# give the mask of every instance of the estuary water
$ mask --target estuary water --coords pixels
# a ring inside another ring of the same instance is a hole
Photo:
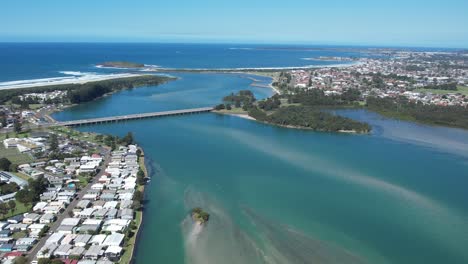
[[[134,121],[86,127],[82,130],[123,135],[131,130],[145,150],[152,177],[146,191],[144,223],[136,253],[136,263],[449,263],[466,263],[468,259],[466,248],[468,241],[468,201],[467,184],[468,132],[461,130],[426,126],[386,119],[366,111],[339,111],[344,115],[370,122],[375,129],[371,135],[349,135],[293,130],[269,126],[236,117],[206,114]],[[249,87],[251,81],[238,75],[216,74],[174,74],[180,79],[157,87],[146,87],[125,91],[57,113],[55,117],[60,120],[213,105],[224,95],[242,89],[252,89],[259,98],[271,95],[271,89]],[[189,210],[198,205],[212,214],[209,224],[198,231],[188,217]]]
[[[356,135],[325,133],[279,128],[232,116],[224,116],[210,113],[89,126],[79,129],[121,136],[132,130],[138,143],[144,148],[152,180],[147,186],[144,219],[135,257],[135,263],[207,264],[230,263],[430,263],[468,263],[468,191],[468,131],[428,126],[386,119],[367,111],[340,111],[337,113],[372,123],[373,131],[370,135]],[[310,62],[300,58],[311,56],[302,50],[251,50],[249,46],[233,49],[229,46],[187,46],[185,51],[205,49],[202,53],[181,59],[174,54],[184,54],[184,46],[165,47],[103,46],[87,44],[73,44],[79,47],[66,46],[38,48],[40,54],[58,52],[52,63],[39,69],[30,66],[32,74],[1,64],[10,75],[1,73],[1,81],[54,77],[61,71],[105,71],[91,66],[103,60],[127,60],[170,67],[264,67],[305,65]],[[56,113],[54,118],[66,120],[215,105],[224,95],[243,89],[251,89],[259,99],[272,95],[271,89],[250,86],[251,82],[245,75],[225,74],[172,74],[180,79],[155,87],[145,87],[122,91],[109,96]],[[209,224],[199,229],[188,216],[190,209],[199,205],[211,214]],[[0,53],[19,66],[27,57],[10,58],[10,53]],[[23,47],[33,58],[38,53]],[[64,49],[74,54],[63,57]],[[207,60],[194,60],[204,54]]]

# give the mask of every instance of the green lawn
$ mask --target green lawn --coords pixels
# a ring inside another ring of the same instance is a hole
[[[4,157],[8,159],[14,164],[19,164],[17,165],[34,162],[34,160],[29,154],[21,153],[15,148],[10,148],[6,149],[3,144],[2,142],[0,145],[0,158]]]
[[[21,232],[17,232],[13,233],[12,237],[15,239],[17,239],[27,237],[27,232],[25,231],[19,231]]]
[[[53,131],[64,135],[68,135],[72,138],[78,140],[96,143],[98,144],[102,144],[102,142],[100,142],[95,138],[98,134],[86,132],[82,132],[66,127],[55,127],[50,129]]]
[[[441,94],[456,93],[460,93],[466,95],[468,95],[468,87],[466,86],[458,86],[457,89],[459,90],[455,91],[444,90],[432,89],[425,89],[421,88],[419,89],[415,89],[415,92],[429,92],[435,94]]]
[[[18,172],[14,173],[12,174],[14,174],[20,178],[27,181],[30,179],[31,179],[31,177],[25,174]]]
[[[26,205],[18,201],[14,201],[16,202],[16,207],[14,211],[13,212],[9,211],[8,212],[7,214],[3,215],[1,215],[1,219],[0,220],[3,220],[16,215],[25,213],[30,211],[32,207],[32,205],[30,205],[26,206]]]

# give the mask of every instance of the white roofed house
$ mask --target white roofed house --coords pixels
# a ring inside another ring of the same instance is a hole
[[[67,259],[70,254],[71,248],[72,250],[72,245],[68,244],[62,244],[57,247],[53,254],[56,258],[62,258]]]
[[[42,215],[39,221],[39,223],[44,224],[48,224],[54,222],[56,217],[55,216],[54,214],[46,214]]]
[[[92,236],[92,238],[89,242],[90,244],[95,245],[101,245],[104,241],[106,239],[107,235],[103,234],[100,234]]]
[[[105,246],[118,246],[122,245],[125,235],[118,233],[114,233],[112,234],[107,236],[102,245]]]
[[[29,214],[25,214],[22,222],[25,224],[31,224],[39,222],[41,215],[34,213],[27,213]]]
[[[81,247],[85,247],[88,243],[91,240],[92,236],[88,234],[80,234],[79,236],[78,234],[74,240],[75,247],[76,246]]]
[[[109,260],[114,261],[119,261],[123,248],[119,246],[110,246],[106,249],[105,254],[105,255]]]
[[[102,257],[104,254],[103,246],[101,245],[92,245],[84,254],[84,259],[92,260],[96,260]]]
[[[37,258],[39,259],[44,258],[49,258],[52,256],[53,256],[55,250],[57,249],[58,245],[58,244],[51,243],[47,244],[47,242],[39,251],[37,254]]]
[[[73,241],[77,235],[75,234],[69,234],[65,235],[65,236],[60,243],[61,244],[72,244],[73,242]]]
[[[41,212],[43,208],[47,206],[49,204],[46,202],[39,202],[33,207],[33,211],[37,212]]]
[[[64,234],[58,233],[53,233],[46,241],[45,245],[52,244],[56,244],[56,245],[60,244],[60,243],[65,236]]]

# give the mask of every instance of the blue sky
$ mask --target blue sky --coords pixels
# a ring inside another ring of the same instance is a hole
[[[321,44],[444,47],[468,48],[468,0],[425,1],[413,0],[320,0],[291,0],[287,1],[245,0],[226,1],[216,0],[131,0],[79,0],[75,1],[53,0],[3,0],[0,4],[0,41],[40,41],[137,42],[199,42],[276,43]]]

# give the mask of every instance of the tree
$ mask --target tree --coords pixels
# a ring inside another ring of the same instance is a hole
[[[9,171],[12,172],[17,172],[18,170],[18,165],[16,164],[11,164],[9,167]]]
[[[216,106],[215,105],[215,110],[221,110],[225,109],[225,105],[224,104],[220,104]]]
[[[9,202],[8,200],[8,204],[11,212],[12,213],[15,211],[16,207],[16,202],[12,200],[11,200]]]
[[[20,121],[19,120],[15,120],[17,121],[14,123],[14,130],[16,133],[20,133],[22,129],[22,125]]]
[[[144,171],[140,168],[137,174],[137,184],[142,185],[145,183],[145,178],[144,180],[145,175]]]
[[[0,214],[3,216],[7,214],[10,208],[9,207],[7,203],[0,203]]]
[[[58,147],[59,143],[58,142],[58,138],[56,134],[51,134],[49,139],[50,149],[53,153],[54,152],[58,151]]]
[[[8,159],[4,157],[5,158],[0,158],[0,170],[8,171],[10,169],[11,163],[9,159],[8,161]]]
[[[122,138],[122,142],[127,145],[133,144],[134,143],[134,139],[133,134],[132,132],[129,132]]]
[[[16,264],[24,264],[28,263],[28,259],[24,256],[20,256],[15,258],[13,263]]]

